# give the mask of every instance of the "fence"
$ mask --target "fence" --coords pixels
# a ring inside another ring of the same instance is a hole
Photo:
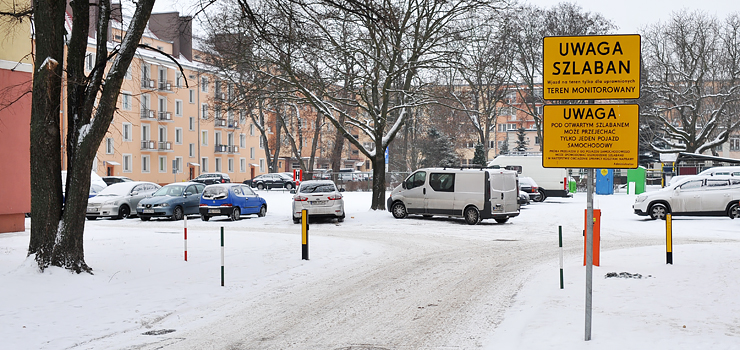
[[[348,191],[372,191],[374,182],[373,176],[373,172],[341,172],[337,173],[322,171],[317,171],[313,172],[308,172],[304,173],[303,180],[322,179],[326,179],[334,181],[338,188]],[[385,186],[386,190],[391,190],[400,184],[411,172],[386,172],[385,177]]]

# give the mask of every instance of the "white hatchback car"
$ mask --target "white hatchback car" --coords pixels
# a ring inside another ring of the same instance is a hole
[[[333,218],[337,218],[338,222],[343,222],[345,217],[343,197],[332,180],[312,180],[302,182],[293,196],[292,213],[293,222],[297,224],[301,222],[302,210],[306,208],[309,218],[324,217]]]
[[[731,176],[717,176],[697,175],[684,178],[658,191],[645,193],[638,195],[633,205],[634,213],[643,216],[648,216],[652,219],[664,219],[669,212],[674,216],[728,216],[733,219],[740,217],[740,178]]]

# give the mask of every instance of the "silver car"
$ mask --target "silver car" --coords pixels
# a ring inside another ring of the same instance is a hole
[[[343,222],[345,217],[343,197],[332,180],[310,180],[301,183],[293,197],[292,212],[293,223],[301,223],[302,212],[305,208],[310,219],[319,217],[332,218],[337,218],[338,222]]]
[[[119,219],[126,218],[132,214],[136,214],[135,208],[140,201],[154,192],[161,187],[155,183],[134,181],[136,182],[122,182],[111,185],[102,190],[98,195],[89,199],[86,215],[88,220],[94,220],[100,217],[111,217]]]
[[[697,175],[687,177],[658,191],[644,193],[637,196],[633,205],[634,213],[641,216],[648,216],[652,219],[665,219],[668,212],[674,216],[728,216],[733,219],[740,218],[740,179],[734,176],[718,175]]]

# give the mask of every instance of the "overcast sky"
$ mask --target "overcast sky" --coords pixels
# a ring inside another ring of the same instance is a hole
[[[740,12],[740,0],[619,0],[615,1],[593,0],[572,0],[571,2],[579,4],[585,11],[601,13],[605,17],[613,21],[619,28],[615,33],[624,34],[643,34],[637,30],[645,25],[667,20],[673,12],[683,9],[703,11],[710,15],[715,15],[722,20],[729,12]],[[524,2],[544,7],[551,7],[563,1],[549,0],[528,0]]]

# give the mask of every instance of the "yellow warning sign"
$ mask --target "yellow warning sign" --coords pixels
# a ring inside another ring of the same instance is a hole
[[[625,169],[638,168],[638,158],[639,105],[618,105],[545,105],[543,120],[543,167],[550,168],[582,168]]]
[[[640,90],[641,40],[640,35],[603,35],[599,36],[549,37],[543,38],[543,96],[545,100],[610,99],[637,99],[640,95]]]

